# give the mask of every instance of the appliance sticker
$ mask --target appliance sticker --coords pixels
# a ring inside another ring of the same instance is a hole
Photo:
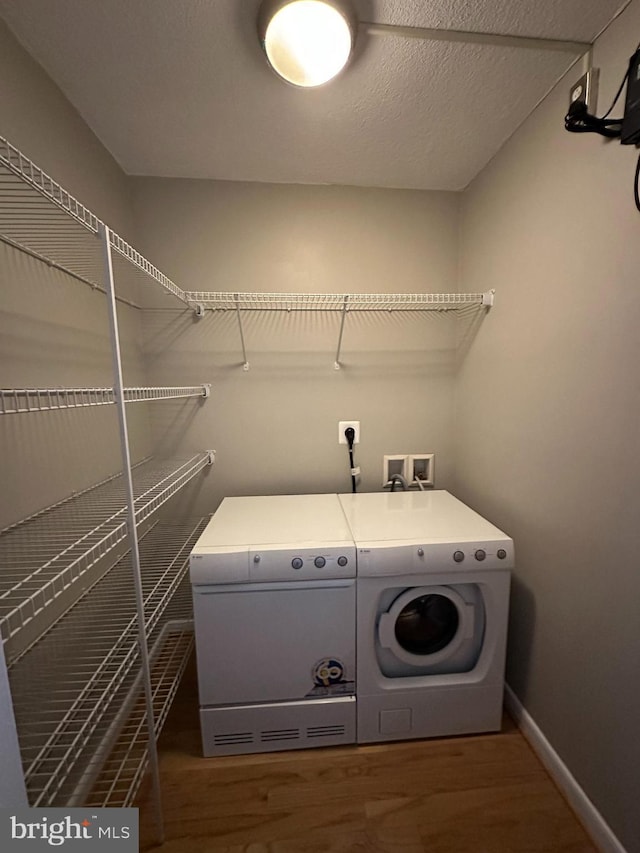
[[[346,667],[341,659],[334,657],[328,657],[320,659],[313,665],[311,672],[313,687],[306,695],[306,697],[322,697],[354,694],[355,690],[355,682],[347,680]]]

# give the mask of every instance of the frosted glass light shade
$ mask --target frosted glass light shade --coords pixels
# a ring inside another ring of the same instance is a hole
[[[269,62],[275,71],[288,82],[301,87],[315,87],[328,82],[342,70],[350,57],[353,45],[353,28],[347,15],[337,6],[323,0],[293,0],[289,2],[276,4],[272,15],[266,9],[259,24],[260,36]],[[274,7],[271,2],[267,7]]]

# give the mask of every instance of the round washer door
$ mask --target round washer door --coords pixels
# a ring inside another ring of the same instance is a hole
[[[474,605],[467,603],[455,589],[443,586],[413,588],[405,591],[394,600],[387,612],[381,614],[378,624],[378,638],[382,647],[390,649],[398,659],[416,666],[439,663],[454,655],[464,641],[472,637],[474,632]]]

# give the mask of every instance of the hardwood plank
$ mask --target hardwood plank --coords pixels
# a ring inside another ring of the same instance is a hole
[[[564,853],[592,853],[595,849],[551,782],[541,785],[539,781],[466,791],[463,798],[454,793],[442,793],[368,804],[366,814],[376,827],[381,825],[390,829],[412,825],[418,829],[425,850],[436,850],[440,853],[511,853],[515,851],[556,851]]]
[[[363,853],[596,853],[595,847],[512,721],[506,716],[503,732],[496,734],[203,759],[201,753],[195,672],[191,667],[180,688],[160,742],[160,757],[166,837],[162,853]],[[144,789],[140,795],[141,851],[154,847],[152,811]]]

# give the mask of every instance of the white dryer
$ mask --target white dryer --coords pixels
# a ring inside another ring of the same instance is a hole
[[[205,756],[355,743],[355,546],[336,494],[225,498],[191,553],[190,572],[193,594],[202,741]]]
[[[446,491],[347,494],[339,496],[355,540],[358,563],[357,614],[357,739],[360,743],[500,730],[501,722],[510,579],[515,552],[510,538]]]

